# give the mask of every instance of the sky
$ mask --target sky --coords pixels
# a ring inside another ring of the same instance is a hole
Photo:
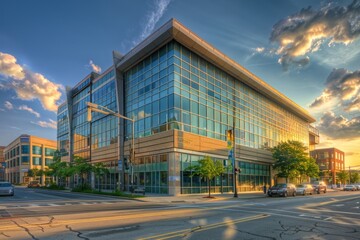
[[[213,46],[268,83],[305,109],[318,120],[314,124],[320,131],[320,143],[316,148],[325,148],[336,147],[346,153],[346,167],[360,166],[360,1],[269,0],[145,0],[122,1],[118,0],[95,1],[91,0],[33,0],[0,1],[0,104],[0,145],[6,145],[23,133],[56,140],[56,111],[59,104],[65,101],[65,89],[67,85],[72,87],[92,71],[103,72],[112,65],[112,50],[125,54],[155,30],[170,19],[175,18]]]

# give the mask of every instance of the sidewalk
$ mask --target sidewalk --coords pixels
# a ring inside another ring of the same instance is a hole
[[[217,193],[212,193],[211,196],[213,198],[207,198],[208,194],[190,194],[175,196],[170,196],[166,195],[166,196],[159,194],[152,194],[150,193],[146,194],[144,198],[136,199],[139,201],[147,202],[166,203],[178,203],[185,202],[189,203],[207,202],[220,201],[248,199],[263,198],[267,197],[266,196],[262,191],[255,191],[253,192],[242,192],[238,193],[238,198],[234,198],[234,194],[232,193],[223,193],[225,194]]]

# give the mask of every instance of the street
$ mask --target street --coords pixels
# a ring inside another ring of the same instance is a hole
[[[283,198],[277,197],[270,198],[260,194],[253,194],[253,197],[244,197],[240,193],[237,199],[230,197],[218,199],[221,195],[217,195],[214,200],[198,197],[188,196],[192,201],[151,201],[146,198],[138,200],[128,200],[105,196],[22,188],[17,187],[15,197],[0,197],[0,239],[337,239],[360,239],[360,192],[345,192],[341,191],[305,196],[300,196]]]

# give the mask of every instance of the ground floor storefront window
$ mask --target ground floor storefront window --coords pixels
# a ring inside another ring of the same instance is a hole
[[[153,193],[168,194],[168,154],[163,154],[159,155],[155,155],[140,157],[136,158],[134,164],[133,173],[134,175],[132,179],[134,187],[143,187],[147,193]],[[128,170],[128,174],[130,174],[130,170]],[[128,182],[132,182],[129,178]]]
[[[241,168],[241,173],[237,174],[237,183],[238,191],[242,192],[249,191],[262,191],[262,187],[265,185],[270,185],[270,166],[265,164],[261,164],[242,161],[237,161],[236,166]],[[181,194],[188,194],[205,193],[209,192],[208,187],[207,180],[198,176],[192,174],[192,172],[188,170],[189,166],[196,165],[198,161],[205,156],[195,155],[182,153],[180,159],[180,166]],[[214,158],[219,161],[222,161],[226,170],[223,175],[211,180],[211,186],[210,191],[214,193],[233,192],[233,176],[231,164],[227,159]]]

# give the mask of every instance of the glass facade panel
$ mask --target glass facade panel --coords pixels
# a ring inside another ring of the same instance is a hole
[[[47,148],[45,148],[45,156],[53,156],[55,151],[55,149]]]
[[[30,154],[30,146],[28,145],[21,145],[21,153],[24,154]]]
[[[34,146],[33,144],[32,149],[32,154],[39,155],[43,154],[42,153],[42,148],[39,146]]]
[[[35,165],[41,165],[42,163],[41,158],[39,157],[33,157],[32,160],[32,164]]]

